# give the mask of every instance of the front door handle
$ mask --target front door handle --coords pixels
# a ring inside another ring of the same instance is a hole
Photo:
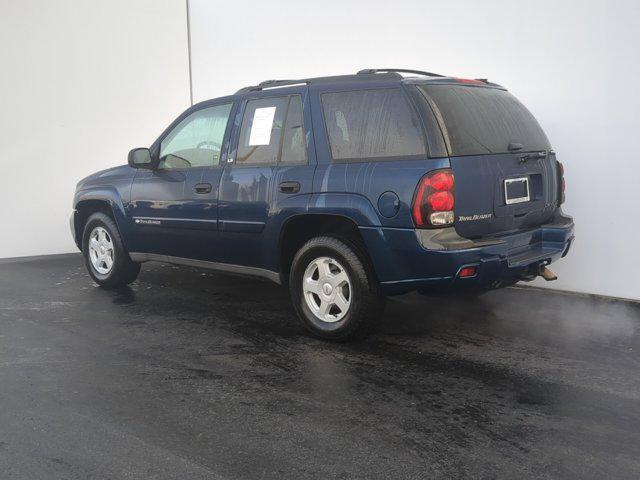
[[[212,185],[209,183],[198,183],[200,184],[196,184],[194,188],[196,193],[201,194],[206,194],[211,193],[212,189]]]
[[[282,193],[293,194],[293,193],[297,193],[299,192],[301,187],[299,182],[293,181],[287,181],[279,184],[279,188]]]

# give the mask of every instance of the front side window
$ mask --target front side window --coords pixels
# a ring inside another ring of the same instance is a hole
[[[333,159],[343,161],[356,161],[364,159],[375,159],[416,156],[426,154],[425,142],[419,121],[402,92],[396,88],[364,90],[322,94],[322,106]]]
[[[237,164],[253,165],[257,164],[274,165],[278,163],[289,164],[307,164],[306,145],[303,124],[302,102],[299,94],[289,96],[258,99],[248,101],[244,114],[240,132],[240,136],[236,160]]]
[[[195,167],[214,166],[219,164],[224,136],[232,106],[232,103],[200,109],[184,119],[162,140],[160,148],[160,161],[159,168],[164,169],[189,168]]]

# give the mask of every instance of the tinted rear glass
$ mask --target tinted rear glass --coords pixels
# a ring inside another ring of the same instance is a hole
[[[453,156],[502,153],[509,153],[508,146],[511,142],[524,145],[520,151],[546,150],[550,148],[547,137],[534,117],[515,97],[508,92],[500,89],[457,85],[439,85],[419,86],[426,95],[432,106],[444,125],[445,140]]]
[[[322,101],[325,121],[330,142],[333,160],[356,161],[422,155],[426,154],[425,143],[419,121],[400,89],[375,89],[322,94]]]
[[[282,144],[280,162],[284,164],[307,164],[305,133],[303,126],[303,110],[302,101],[300,95],[292,95],[290,99],[284,127],[283,140]]]

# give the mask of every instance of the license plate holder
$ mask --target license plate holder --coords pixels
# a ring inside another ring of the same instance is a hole
[[[508,205],[530,201],[529,177],[520,177],[516,178],[504,179],[505,203]]]

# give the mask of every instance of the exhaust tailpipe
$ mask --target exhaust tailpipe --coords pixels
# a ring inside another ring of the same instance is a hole
[[[546,281],[553,281],[558,279],[557,275],[545,265],[540,265],[539,270],[539,276],[543,277]]]

